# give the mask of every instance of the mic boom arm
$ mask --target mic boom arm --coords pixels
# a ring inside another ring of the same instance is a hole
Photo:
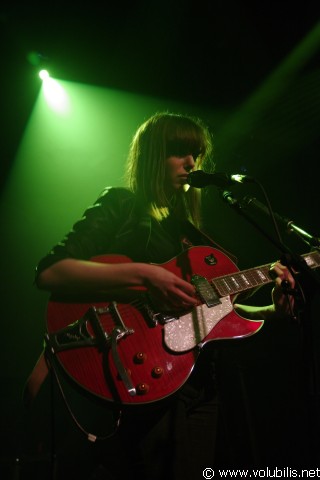
[[[291,220],[280,215],[274,212],[275,218],[287,228],[289,232],[293,232],[297,234],[303,241],[311,247],[315,247],[320,248],[320,238],[311,235],[298,226]],[[241,203],[246,206],[252,206],[266,215],[269,216],[269,212],[266,206],[255,198],[253,197],[245,196]]]

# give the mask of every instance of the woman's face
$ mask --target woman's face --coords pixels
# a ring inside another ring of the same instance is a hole
[[[188,174],[194,169],[196,161],[192,154],[182,156],[171,156],[167,158],[166,163],[166,187],[167,193],[172,194],[179,190],[185,189],[185,185],[187,185]]]

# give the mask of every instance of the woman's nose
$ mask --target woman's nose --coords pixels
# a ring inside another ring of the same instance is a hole
[[[185,157],[184,169],[188,172],[189,172],[194,168],[195,164],[195,163],[194,159],[192,155],[187,155],[189,156]]]

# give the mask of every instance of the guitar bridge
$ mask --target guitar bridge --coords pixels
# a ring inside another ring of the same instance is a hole
[[[178,316],[174,316],[172,315],[159,312],[159,313],[154,314],[154,318],[156,319],[157,323],[159,323],[162,325],[164,325],[175,320],[179,318]]]

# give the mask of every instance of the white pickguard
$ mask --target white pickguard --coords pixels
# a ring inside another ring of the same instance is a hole
[[[229,296],[220,298],[221,304],[209,308],[204,304],[196,307],[190,312],[166,324],[164,328],[164,340],[167,347],[171,350],[177,352],[183,352],[192,349],[202,341],[218,323],[219,321],[233,310],[233,306]]]

